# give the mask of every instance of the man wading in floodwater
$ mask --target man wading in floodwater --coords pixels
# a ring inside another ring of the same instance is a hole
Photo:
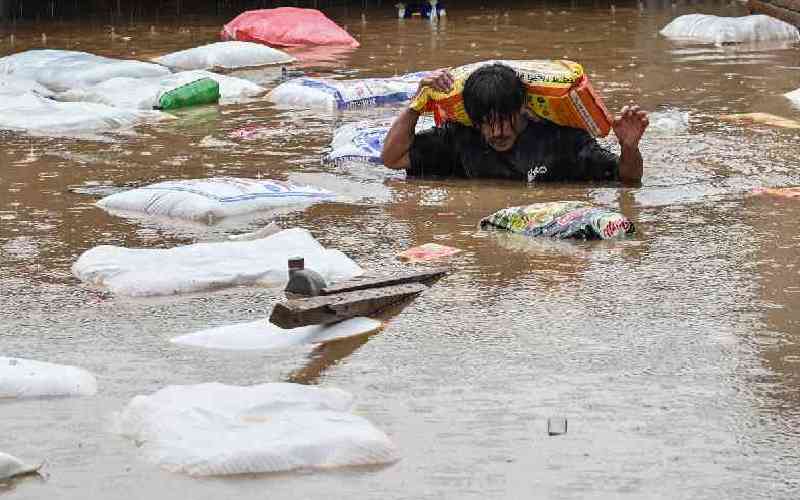
[[[475,126],[470,127],[457,123],[449,122],[440,127],[415,134],[419,113],[407,108],[394,122],[386,138],[382,153],[384,165],[393,169],[405,169],[410,176],[484,177],[517,179],[529,182],[548,181],[579,181],[594,180],[638,183],[642,178],[643,162],[638,143],[649,123],[647,114],[637,106],[624,107],[612,126],[621,147],[621,157],[605,150],[584,130],[562,126],[532,117],[527,110],[525,86],[512,68],[498,63],[482,67],[472,73],[465,83],[463,93],[465,110]],[[453,85],[453,77],[445,70],[439,70],[420,81],[420,88],[428,86],[447,93]]]

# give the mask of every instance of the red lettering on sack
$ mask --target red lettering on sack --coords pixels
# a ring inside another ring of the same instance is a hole
[[[623,218],[618,220],[613,221],[607,224],[603,230],[603,236],[608,239],[618,233],[620,229],[624,230],[626,233],[629,229],[631,224],[629,220]]]

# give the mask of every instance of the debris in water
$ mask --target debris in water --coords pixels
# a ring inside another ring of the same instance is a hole
[[[552,417],[548,418],[547,425],[547,429],[548,435],[552,436],[559,435],[567,433],[567,418],[558,416],[560,417]]]
[[[422,262],[452,256],[462,251],[460,249],[435,243],[428,243],[411,248],[396,255],[401,260],[407,262]]]
[[[761,124],[783,128],[796,129],[800,129],[800,122],[768,113],[758,112],[751,113],[745,113],[721,115],[720,118],[725,121],[741,123],[754,123]]]

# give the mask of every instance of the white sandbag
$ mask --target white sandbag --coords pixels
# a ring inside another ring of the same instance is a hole
[[[155,111],[146,111],[115,108],[95,103],[59,102],[30,93],[9,99],[0,99],[0,129],[23,131],[34,134],[63,135],[108,131],[129,128],[142,123],[160,121],[168,115]]]
[[[0,480],[6,480],[25,475],[36,473],[44,464],[34,465],[26,464],[17,458],[2,452],[0,452]]]
[[[33,397],[94,395],[97,391],[97,383],[95,377],[87,371],[77,367],[17,358],[0,357],[0,399],[7,398],[26,398]]]
[[[5,99],[15,96],[31,93],[46,97],[52,97],[53,93],[49,90],[37,82],[31,79],[17,77],[10,75],[4,75],[0,74],[0,95]]]
[[[115,419],[115,431],[134,441],[148,460],[170,471],[200,476],[244,474],[392,463],[399,458],[396,448],[386,435],[364,418],[349,413],[354,399],[350,394],[340,390],[284,383],[273,383],[244,387],[211,383],[189,386],[169,386],[151,395],[136,396]]]
[[[282,51],[258,43],[233,41],[218,42],[165,55],[151,60],[154,62],[168,67],[174,70],[194,70],[203,69],[210,70],[248,68],[277,64],[285,64],[295,61],[294,57]]]
[[[121,108],[144,109],[153,109],[158,106],[160,97],[165,93],[183,86],[191,82],[204,78],[211,78],[219,84],[220,98],[220,103],[234,102],[242,98],[257,97],[266,94],[266,89],[247,80],[198,70],[199,71],[188,71],[155,78],[133,78],[123,77],[110,79],[89,87],[71,89],[57,94],[55,98],[61,101],[76,102],[93,102]]]
[[[415,95],[420,79],[427,73],[414,73],[399,77],[352,80],[339,80],[315,78],[297,78],[281,84],[270,92],[269,97],[273,102],[282,105],[331,111],[347,109],[365,108],[402,103],[408,101]]]
[[[785,97],[790,100],[795,107],[800,108],[800,88],[799,88],[795,90],[784,94]]]
[[[200,243],[167,249],[133,249],[104,245],[93,248],[83,253],[72,267],[73,274],[84,283],[105,288],[116,294],[131,296],[158,296],[198,292],[240,285],[284,286],[288,280],[287,260],[293,257],[304,257],[306,267],[318,271],[328,283],[349,279],[364,273],[359,266],[340,251],[325,249],[306,229],[292,228],[265,238],[249,241],[229,241],[210,243]]]
[[[131,60],[112,59],[83,52],[56,50],[32,50],[0,58],[0,74],[10,74],[25,78],[31,78],[53,91],[60,92],[75,88],[88,87],[112,78],[122,77],[141,78],[165,76],[171,73],[169,69],[157,64]]]
[[[381,154],[385,138],[392,124],[393,119],[385,119],[381,120],[370,120],[342,125],[334,131],[330,153],[325,157],[325,161],[335,163],[349,161],[358,161],[378,164],[382,164]],[[436,126],[433,117],[423,115],[418,121],[416,128],[417,133]]]
[[[132,212],[153,216],[177,218],[212,223],[224,218],[288,206],[306,206],[316,202],[333,199],[336,195],[329,191],[311,186],[266,179],[245,179],[229,177],[215,177],[217,178],[167,181],[113,194],[98,201],[97,206],[109,211]]]
[[[676,18],[661,30],[660,34],[668,38],[718,44],[782,41],[794,42],[800,40],[800,33],[797,28],[785,22],[766,15],[751,15],[740,17],[724,17],[700,14],[688,14]]]
[[[365,334],[376,330],[381,327],[382,322],[363,317],[358,317],[329,325],[315,325],[289,329],[282,329],[264,319],[250,322],[213,328],[173,338],[171,342],[177,344],[211,349],[234,350],[268,350],[300,345],[316,344]]]

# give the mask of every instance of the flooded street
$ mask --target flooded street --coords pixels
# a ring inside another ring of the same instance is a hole
[[[334,129],[341,124],[397,114],[399,107],[333,113],[278,107],[266,99],[173,112],[178,119],[96,137],[38,137],[0,131],[0,354],[83,367],[98,376],[97,396],[0,401],[0,450],[46,463],[47,480],[25,479],[0,492],[19,499],[317,498],[492,499],[555,498],[798,498],[800,477],[800,200],[752,194],[753,188],[800,186],[800,130],[725,122],[719,115],[762,111],[800,121],[800,111],[781,95],[800,87],[800,45],[722,46],[681,44],[659,37],[658,31],[677,15],[696,12],[730,16],[746,14],[744,6],[720,2],[632,4],[521,2],[510,8],[449,3],[447,17],[435,23],[417,19],[398,20],[393,8],[334,8],[328,13],[362,43],[355,51],[317,50],[289,68],[313,75],[346,78],[384,77],[490,59],[570,59],[581,63],[612,112],[633,101],[654,114],[641,146],[646,168],[640,188],[607,184],[525,184],[487,180],[416,180],[379,166],[352,162],[324,164]],[[367,270],[404,270],[395,253],[430,241],[463,249],[448,262],[454,271],[373,334],[310,347],[257,352],[207,350],[171,344],[170,338],[207,328],[266,318],[283,293],[280,289],[241,287],[213,293],[146,299],[115,297],[80,284],[69,269],[81,253],[98,245],[164,248],[255,230],[274,220],[284,227],[307,227],[326,247],[340,249]],[[356,396],[355,411],[389,434],[402,460],[389,466],[217,478],[194,478],[165,471],[143,459],[134,443],[110,431],[113,418],[132,398],[170,385],[212,382],[240,385],[287,381],[345,389]],[[293,180],[338,192],[338,201],[208,226],[111,216],[93,204],[105,194],[162,180],[223,176]],[[114,39],[103,23],[45,22],[0,32],[0,56],[34,48],[81,50],[113,57],[145,59],[218,40],[223,17],[117,27]],[[584,242],[535,240],[477,229],[479,219],[503,207],[555,200],[581,200],[617,209],[636,223],[637,235],[624,241]],[[273,88],[281,75],[273,68],[232,73]],[[568,434],[548,437],[547,418],[567,416]]]

